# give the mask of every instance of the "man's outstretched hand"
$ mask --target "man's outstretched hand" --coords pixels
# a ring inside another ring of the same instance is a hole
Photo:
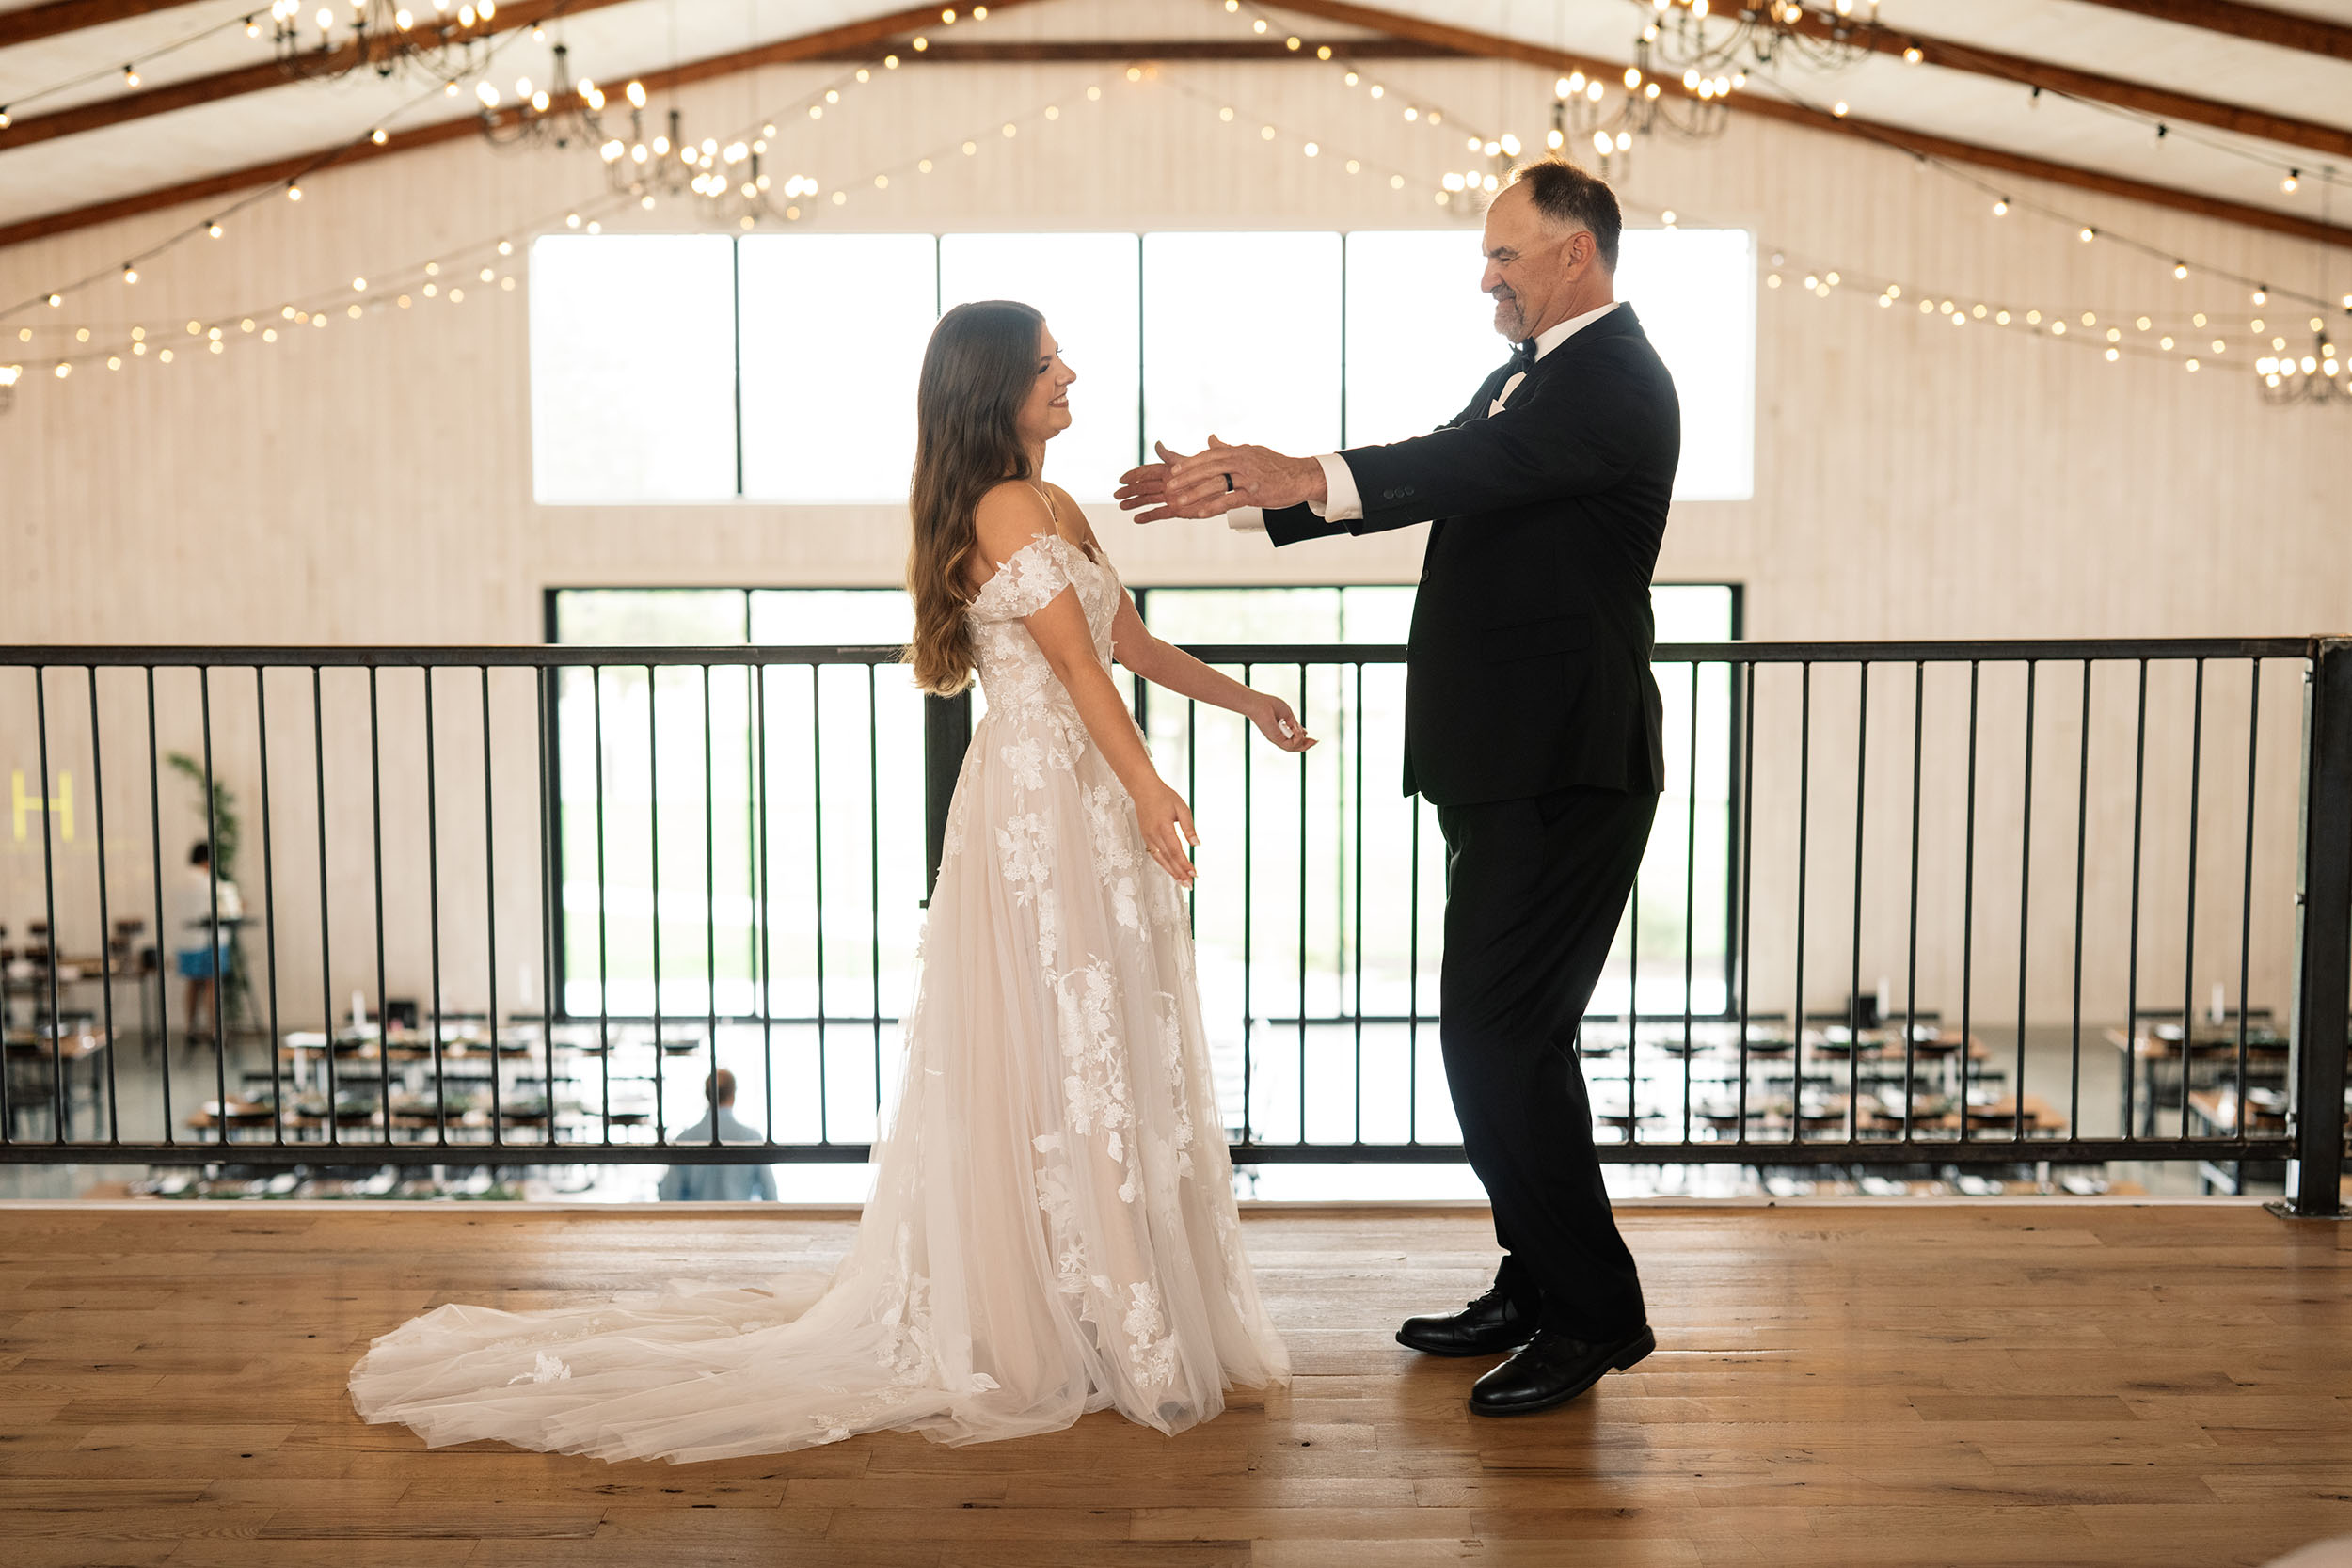
[[[1147,523],[1171,518],[1202,518],[1219,515],[1237,504],[1277,509],[1327,499],[1327,487],[1322,464],[1311,458],[1293,458],[1262,447],[1227,444],[1212,434],[1207,450],[1190,456],[1174,452],[1163,443],[1153,443],[1161,461],[1124,472],[1115,496],[1123,511],[1145,509],[1136,521]]]

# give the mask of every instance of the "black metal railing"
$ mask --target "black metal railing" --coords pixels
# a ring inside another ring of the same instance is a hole
[[[0,728],[17,752],[5,958],[8,1071],[0,1081],[0,1160],[277,1165],[863,1160],[886,1112],[897,1022],[973,705],[916,698],[888,648],[20,648],[0,650]],[[1670,778],[1638,892],[1580,1041],[1609,1161],[1944,1168],[2192,1161],[2224,1184],[2277,1172],[2304,1213],[2338,1209],[2352,943],[2352,640],[1663,644]],[[1200,657],[1287,695],[1327,744],[1300,758],[1256,751],[1238,718],[1137,689],[1137,720],[1205,828],[1194,923],[1220,1094],[1237,1163],[1459,1160],[1434,1046],[1444,867],[1432,812],[1394,791],[1404,650],[1341,643],[1197,647]],[[761,1140],[675,1139],[721,1066],[743,1080]],[[172,819],[211,850],[209,870],[169,872]],[[174,971],[196,1012],[174,1024]]]

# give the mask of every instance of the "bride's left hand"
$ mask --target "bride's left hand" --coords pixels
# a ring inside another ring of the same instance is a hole
[[[1250,720],[1263,736],[1279,749],[1293,752],[1303,752],[1317,744],[1316,739],[1307,734],[1289,705],[1278,696],[1259,692],[1257,704],[1249,713]]]

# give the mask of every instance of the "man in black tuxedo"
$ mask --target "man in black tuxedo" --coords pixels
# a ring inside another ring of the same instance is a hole
[[[1144,521],[1229,514],[1236,527],[1262,525],[1274,544],[1434,521],[1412,619],[1407,669],[1404,786],[1435,805],[1449,854],[1439,1034],[1467,1156],[1489,1194],[1504,1257],[1492,1288],[1459,1314],[1407,1320],[1397,1338],[1435,1355],[1518,1354],[1476,1381],[1470,1409],[1497,1416],[1553,1408],[1653,1351],[1635,1263],[1613,1221],[1575,1042],[1643,856],[1664,775],[1661,699],[1649,665],[1654,635],[1649,592],[1679,452],[1679,409],[1672,379],[1612,283],[1622,222],[1608,185],[1563,161],[1524,166],[1488,209],[1482,285],[1515,352],[1453,421],[1425,436],[1308,459],[1223,443],[1130,471],[1118,497]]]

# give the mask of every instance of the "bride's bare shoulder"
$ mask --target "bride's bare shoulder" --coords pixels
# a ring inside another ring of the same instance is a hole
[[[976,552],[965,567],[975,589],[986,582],[1011,556],[1036,540],[1056,533],[1053,515],[1041,495],[1025,482],[1008,479],[984,493],[975,510]]]

